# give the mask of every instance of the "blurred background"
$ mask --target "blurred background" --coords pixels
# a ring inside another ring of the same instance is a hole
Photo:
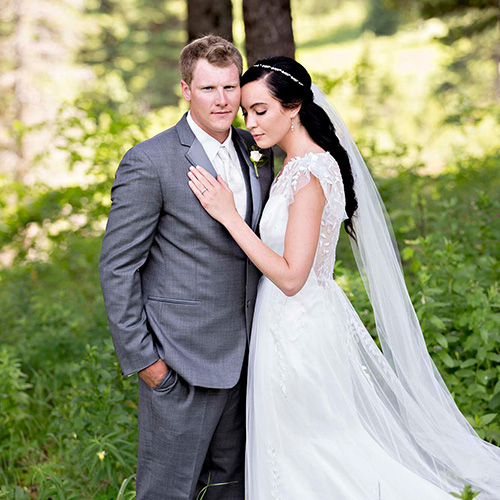
[[[408,287],[422,325],[429,350],[461,409],[482,437],[500,444],[500,2],[494,0],[136,0],[3,0],[0,6],[0,428],[0,499],[134,499],[137,397],[135,377],[122,380],[111,342],[98,282],[97,263],[110,202],[109,193],[115,170],[123,154],[133,145],[175,124],[188,106],[180,99],[178,57],[186,41],[211,32],[231,38],[250,64],[263,55],[295,56],[312,73],[314,81],[332,98],[350,128],[376,180],[391,217],[404,264]],[[367,325],[374,333],[374,320],[345,235],[340,242],[335,275]]]

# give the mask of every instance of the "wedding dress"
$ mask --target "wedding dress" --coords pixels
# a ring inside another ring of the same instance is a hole
[[[332,277],[341,222],[346,218],[344,189],[339,167],[330,153],[307,153],[289,161],[272,185],[269,199],[263,212],[260,227],[261,240],[277,253],[283,255],[289,207],[298,191],[309,183],[312,174],[320,181],[326,200],[314,263],[304,287],[294,296],[288,297],[267,278],[262,276],[259,286],[250,347],[247,407],[246,500],[452,500],[451,492],[459,492],[467,483],[482,491],[477,500],[500,500],[500,456],[497,448],[482,441],[461,421],[455,427],[447,421],[440,421],[439,411],[430,414],[419,399],[418,391],[399,377],[394,365],[377,346],[344,293]]]

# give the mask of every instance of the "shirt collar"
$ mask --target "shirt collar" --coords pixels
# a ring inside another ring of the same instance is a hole
[[[204,149],[211,163],[213,162],[221,146],[225,146],[227,149],[233,161],[234,161],[236,152],[232,140],[232,126],[229,130],[229,134],[226,140],[222,144],[203,130],[200,126],[196,124],[191,115],[190,110],[187,115],[187,122],[195,136],[199,141]]]

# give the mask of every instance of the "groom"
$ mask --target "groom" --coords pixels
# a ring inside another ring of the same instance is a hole
[[[240,103],[241,55],[233,45],[222,38],[210,35],[194,41],[185,47],[180,55],[181,91],[191,109],[175,126],[129,150],[120,163],[111,192],[112,204],[101,253],[100,277],[109,324],[118,358],[124,375],[139,373],[139,450],[137,470],[137,500],[194,500],[206,484],[231,483],[220,486],[209,486],[203,499],[244,500],[244,484],[246,359],[259,272],[235,243],[225,228],[208,215],[189,188],[187,174],[191,165],[201,165],[214,175],[220,174],[233,190],[237,209],[255,231],[272,179],[272,151],[264,151],[270,160],[256,172],[247,154],[253,141],[249,133],[231,127]]]

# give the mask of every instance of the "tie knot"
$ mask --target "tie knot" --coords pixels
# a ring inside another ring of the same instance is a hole
[[[218,153],[221,159],[225,162],[226,162],[230,161],[230,157],[229,152],[225,146],[221,146],[219,149]]]

